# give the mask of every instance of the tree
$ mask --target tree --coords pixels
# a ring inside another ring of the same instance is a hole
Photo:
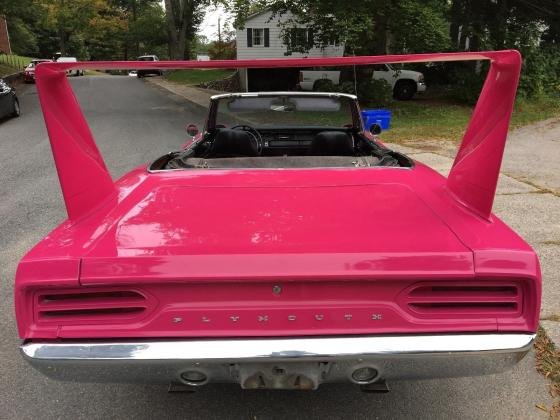
[[[436,0],[417,1],[413,0],[401,0],[395,3],[396,10],[394,16],[388,26],[391,52],[406,53],[417,53],[449,50],[450,44],[449,24],[446,16],[448,10],[446,1]]]
[[[72,40],[73,48],[73,54],[78,56],[82,55],[75,52],[76,48],[82,49],[83,41],[79,35],[94,16],[94,2],[87,0],[37,0],[43,11],[42,16],[43,20],[42,25],[57,33],[59,49],[62,55],[67,55],[67,42]]]
[[[160,0],[0,0],[0,13],[7,16],[13,50],[17,53],[30,56],[51,57],[58,51],[66,55],[74,55],[81,59],[109,60],[118,59],[128,59],[130,55],[137,56],[141,52],[155,52],[165,57],[167,42],[165,16]]]
[[[20,17],[26,12],[32,11],[34,5],[32,0],[3,0],[0,3],[0,15],[4,16],[13,17]]]
[[[246,0],[221,0],[217,2],[220,3],[232,14],[234,18],[233,25],[234,28],[243,28],[246,18],[251,15],[259,12],[270,6],[267,1],[263,0],[252,1]]]
[[[222,29],[220,22],[218,22],[218,31],[217,33],[218,39],[209,44],[208,53],[210,60],[222,59],[223,60],[236,58],[236,52],[235,31],[226,23]]]
[[[161,46],[161,44],[166,43],[166,39],[161,40],[165,35],[165,20],[164,13],[159,0],[109,0],[121,13],[127,21],[127,28],[125,36],[123,48],[124,58],[128,59],[129,56],[137,56],[141,54],[141,48],[152,50],[157,49],[154,45]]]
[[[206,0],[165,0],[165,11],[167,27],[169,51],[169,55],[172,60],[179,60],[191,58],[194,48],[194,42],[197,29],[203,19],[204,7],[210,3]]]
[[[86,26],[80,34],[84,41],[84,47],[85,51],[82,55],[87,56],[92,60],[112,60],[121,59],[125,50],[126,38],[129,31],[127,17],[120,9],[113,4],[105,0],[93,0],[92,3],[94,10],[91,18]],[[77,38],[76,34],[73,39]]]
[[[145,5],[135,21],[131,23],[129,35],[137,47],[136,54],[151,54],[156,53],[160,56],[167,56],[167,47],[166,24],[165,12],[159,2],[153,2],[150,4]]]
[[[198,54],[207,54],[210,44],[209,38],[204,35],[198,33],[195,37],[194,41],[195,45],[195,52]]]
[[[346,54],[385,54],[389,52],[411,52],[442,49],[448,49],[449,44],[448,25],[446,18],[447,0],[347,0],[343,2],[338,0],[262,0],[256,3],[249,0],[232,0],[229,7],[236,15],[238,26],[242,24],[248,10],[270,8],[276,16],[282,16],[282,33],[287,45],[289,40],[291,50],[305,53],[313,46],[322,48],[335,41],[345,43]],[[307,27],[312,35],[312,39],[301,37],[301,42],[292,42],[291,35],[294,29],[301,26]]]
[[[35,30],[40,16],[35,3],[31,0],[2,0],[0,3],[0,16],[6,16],[10,40],[11,48],[13,52],[22,55],[34,55],[38,53],[38,38]]]
[[[19,17],[12,17],[9,22],[8,27],[10,38],[10,43],[12,51],[20,55],[32,56],[38,53],[38,49],[37,38],[35,34],[31,29],[30,25],[29,25]]]

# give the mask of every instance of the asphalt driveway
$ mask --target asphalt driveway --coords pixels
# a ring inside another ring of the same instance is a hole
[[[392,391],[387,394],[363,394],[351,385],[325,385],[315,392],[243,391],[236,385],[207,386],[194,394],[169,394],[164,387],[141,385],[110,385],[59,383],[41,376],[23,362],[18,351],[19,340],[14,321],[12,284],[17,263],[26,251],[66,216],[34,85],[20,90],[21,118],[0,122],[0,161],[2,165],[0,217],[0,333],[3,337],[0,341],[0,418],[241,418],[245,419],[284,418],[548,418],[547,414],[535,405],[550,405],[546,380],[535,372],[533,354],[525,358],[514,371],[487,377],[390,383]],[[205,116],[200,108],[185,102],[180,98],[135,78],[112,76],[89,76],[71,80],[99,146],[114,177],[118,177],[131,168],[178,147],[186,139],[185,124],[193,122],[202,125]],[[516,184],[514,179],[509,187],[530,191],[525,193],[505,194],[497,199],[497,206],[523,234],[541,235],[524,221],[522,195],[534,194],[529,183]],[[432,154],[425,159],[447,159],[444,155]],[[537,212],[540,205],[547,209],[548,203],[534,205]]]

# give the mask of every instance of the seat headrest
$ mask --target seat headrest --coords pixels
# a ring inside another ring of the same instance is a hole
[[[352,139],[347,133],[339,131],[324,131],[317,134],[314,138],[309,148],[308,154],[316,156],[350,156],[354,155],[354,151]]]
[[[254,139],[246,132],[242,130],[237,130],[222,128],[216,134],[211,151],[211,155],[215,157],[251,157],[258,156],[258,147]]]

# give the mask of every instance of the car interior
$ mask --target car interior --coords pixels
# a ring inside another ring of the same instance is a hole
[[[238,125],[230,127],[220,126],[204,134],[203,139],[187,149],[169,154],[158,159],[151,165],[150,170],[202,168],[303,168],[326,167],[371,167],[376,166],[411,167],[411,160],[405,156],[380,146],[352,128],[348,127],[337,128],[333,127],[255,127],[247,125]]]

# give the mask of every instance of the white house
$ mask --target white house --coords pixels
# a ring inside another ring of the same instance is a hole
[[[292,15],[288,13],[272,18],[272,11],[267,10],[250,16],[246,19],[244,28],[236,30],[237,59],[295,58],[312,57],[334,57],[343,56],[345,45],[335,42],[323,48],[311,47],[306,54],[290,51],[290,46],[285,43],[281,33],[282,29],[281,24],[291,19]],[[247,91],[264,90],[285,90],[292,89],[298,82],[298,71],[291,69],[240,69],[240,74],[242,87]],[[308,42],[312,45],[313,36],[310,30],[300,25],[298,29],[294,28],[289,38],[297,37],[298,43]]]

